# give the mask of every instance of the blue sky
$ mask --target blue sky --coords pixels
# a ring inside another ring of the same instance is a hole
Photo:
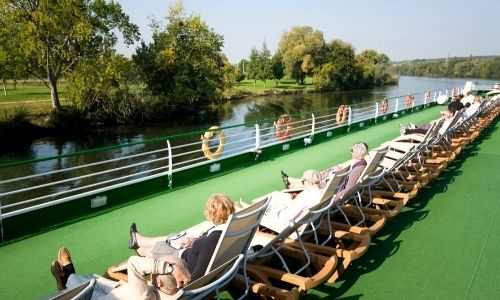
[[[323,32],[326,42],[338,38],[352,44],[358,53],[369,48],[386,54],[394,61],[410,59],[446,57],[449,53],[453,56],[486,55],[500,55],[500,1],[496,0],[453,1],[427,0],[400,1],[392,0],[325,1],[315,0],[303,1],[253,0],[249,1],[227,0],[184,0],[186,13],[199,14],[206,23],[218,33],[224,35],[224,46],[223,51],[232,63],[249,56],[250,50],[254,46],[260,49],[264,40],[274,54],[282,34],[297,25],[307,25]],[[140,28],[142,40],[151,42],[150,17],[164,20],[169,6],[175,0],[116,0],[121,4],[123,9]],[[135,47],[127,48],[121,44],[117,46],[119,52],[129,56],[135,51]]]

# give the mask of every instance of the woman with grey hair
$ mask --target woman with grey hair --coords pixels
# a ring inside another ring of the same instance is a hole
[[[358,142],[351,147],[351,153],[352,159],[344,164],[349,163],[352,167],[347,179],[345,185],[340,189],[339,196],[343,194],[347,190],[352,187],[356,184],[360,176],[367,164],[365,158],[368,154],[368,145],[363,142]],[[301,179],[294,178],[290,177],[285,173],[281,170],[282,178],[286,188],[303,188],[303,184]],[[339,164],[325,170],[320,173],[322,182],[328,181],[330,175],[333,171],[337,171],[347,166],[345,165]]]

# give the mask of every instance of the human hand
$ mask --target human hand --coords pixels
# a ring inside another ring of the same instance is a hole
[[[127,282],[128,281],[123,280],[119,280],[121,281],[116,282],[114,286],[113,287],[113,288],[117,288],[121,286],[123,284]]]
[[[191,281],[191,275],[189,271],[185,266],[183,262],[178,262],[173,265],[173,270],[172,274],[175,278],[177,283],[177,288],[182,288],[183,286]]]
[[[185,236],[180,239],[181,248],[186,248],[192,245],[192,243],[197,239],[191,236]]]

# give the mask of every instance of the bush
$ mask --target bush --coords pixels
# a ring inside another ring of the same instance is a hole
[[[17,106],[14,110],[9,113],[10,112],[4,112],[4,115],[1,117],[0,122],[0,126],[5,129],[12,128],[16,128],[20,127],[25,126],[30,123],[28,119],[29,113],[28,114],[28,109],[23,105],[19,106]]]

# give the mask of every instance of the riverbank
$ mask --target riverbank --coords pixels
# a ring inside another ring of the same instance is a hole
[[[52,109],[49,90],[43,86],[35,86],[17,85],[16,90],[9,90],[8,96],[0,97],[0,138],[8,138],[22,133],[25,140],[41,137],[52,134],[63,134],[69,131],[83,131],[128,123],[112,122],[102,122],[98,120],[89,120],[83,113],[76,110],[67,98],[61,98],[62,107],[57,112]],[[293,80],[282,80],[278,82],[270,81],[263,81],[243,80],[221,94],[220,98],[213,103],[219,105],[231,101],[235,101],[255,97],[294,95],[300,95],[314,93],[327,93],[331,91],[318,89],[311,78],[306,78],[305,84],[299,85]],[[172,113],[167,117],[170,119],[195,117],[207,108],[201,108],[178,114]],[[150,120],[141,118],[140,124],[155,124],[164,122],[166,120],[154,118]],[[67,86],[63,85],[65,91]],[[352,90],[344,92],[352,92]]]

